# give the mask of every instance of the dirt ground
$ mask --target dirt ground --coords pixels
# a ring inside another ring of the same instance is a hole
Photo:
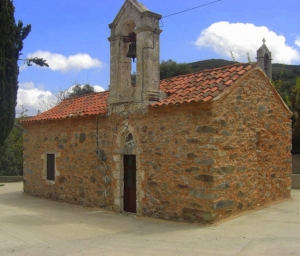
[[[17,183],[8,183],[0,187],[0,255],[44,256],[53,255],[57,256],[74,255],[169,255],[231,255],[270,255],[274,256],[291,255],[299,255],[300,249],[300,190],[292,190],[293,199],[258,210],[213,226],[203,226],[196,224],[180,223],[119,214],[110,212],[100,209],[91,209],[33,197],[22,194],[22,182]]]

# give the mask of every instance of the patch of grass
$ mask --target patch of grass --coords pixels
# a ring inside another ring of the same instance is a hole
[[[2,186],[4,186],[4,184],[0,184],[0,188]]]

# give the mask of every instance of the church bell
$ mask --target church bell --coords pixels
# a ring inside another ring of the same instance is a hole
[[[131,58],[132,58],[134,63],[136,56],[136,42],[131,42],[129,45],[129,49],[126,55],[126,57]]]

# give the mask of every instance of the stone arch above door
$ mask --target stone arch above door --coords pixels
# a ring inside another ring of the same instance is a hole
[[[121,130],[117,135],[116,144],[118,148],[115,149],[115,152],[117,152],[121,155],[131,154],[133,155],[137,155],[141,154],[141,149],[139,146],[139,141],[135,131],[135,128],[131,125],[130,125],[128,120],[124,120],[126,121],[123,121],[123,126]]]
[[[142,189],[142,183],[144,179],[144,172],[140,160],[140,154],[143,152],[139,146],[139,140],[137,134],[133,125],[129,124],[129,120],[123,120],[122,127],[117,134],[114,152],[115,152],[114,159],[114,172],[113,176],[115,180],[116,184],[116,188],[114,191],[114,208],[118,211],[122,212],[124,209],[124,162],[124,155],[136,155],[136,214],[141,217],[142,213],[142,199],[144,196],[144,192]]]

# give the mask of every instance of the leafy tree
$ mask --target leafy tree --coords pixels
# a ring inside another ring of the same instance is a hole
[[[41,114],[40,113],[48,110],[54,107],[60,103],[62,101],[67,98],[68,98],[69,94],[68,90],[66,89],[67,90],[62,90],[57,93],[53,95],[53,97],[49,99],[50,98],[44,99],[44,98],[40,100],[39,104],[41,108],[41,112],[39,109],[37,114]]]
[[[136,85],[136,72],[133,72],[131,75],[131,79],[132,85]]]
[[[21,112],[19,113],[20,117],[15,119],[14,125],[9,135],[0,148],[0,176],[17,176],[23,174],[23,137],[22,135],[24,130],[20,122],[20,121],[27,118],[26,112],[28,111],[23,107],[25,106],[21,106]]]
[[[0,145],[2,145],[13,126],[15,115],[16,98],[18,86],[18,66],[17,64],[21,49],[23,48],[23,41],[29,33],[31,29],[30,24],[24,27],[20,20],[16,26],[14,18],[14,10],[13,3],[9,0],[1,0],[0,3],[0,74],[0,110],[1,108],[0,117],[1,130],[0,137]]]
[[[192,66],[190,64],[186,63],[178,63],[170,59],[171,60],[165,61],[163,59],[160,65],[160,78],[161,80],[180,75],[191,73],[193,72]],[[136,72],[133,72],[131,75],[131,81],[134,86],[136,83]]]
[[[202,71],[205,69],[209,69],[222,67],[234,64],[235,64],[239,63],[235,61],[231,61],[220,59],[208,59],[210,60],[205,60],[189,63],[192,69],[192,72],[197,72]]]
[[[292,139],[294,140],[300,133],[300,77],[297,77],[295,85],[291,90],[291,95],[286,95],[285,100],[285,101],[290,108],[293,113],[293,122]]]
[[[14,124],[18,85],[18,76],[19,72],[18,65],[19,56],[21,55],[21,51],[23,47],[23,40],[27,37],[31,30],[31,25],[23,25],[22,21],[18,21],[16,25],[14,17],[14,8],[12,0],[1,0],[0,3],[0,72],[0,125],[1,129],[0,138],[0,145],[2,145],[9,134]],[[38,58],[32,58],[24,60],[28,65],[32,65],[32,63],[42,66],[47,66],[46,62],[42,59]]]
[[[83,85],[77,84],[69,92],[69,89],[62,90],[52,96],[54,97],[50,99],[49,98],[45,99],[43,99],[39,102],[42,112],[46,111],[54,107],[64,100],[68,98],[76,97],[77,96],[81,96],[86,94],[93,93],[95,92],[94,87],[88,84]],[[40,112],[41,111],[38,111],[38,115]]]
[[[33,58],[21,59],[18,60],[24,60],[24,63],[28,66],[32,66],[32,62],[33,63],[37,65],[42,67],[44,66],[49,67],[49,66],[43,58],[31,57]]]
[[[171,60],[165,61],[163,60],[160,65],[160,80],[176,76],[185,74],[192,73],[193,71],[191,67],[188,63],[177,63],[174,61],[170,59]]]
[[[294,75],[299,73],[296,69],[293,69],[292,76],[288,69],[287,73],[285,69],[286,65],[282,64],[281,67],[280,72],[276,72],[276,79],[271,82],[283,99],[289,107],[293,114],[292,119],[292,142],[293,146],[292,153],[300,154],[300,77],[296,77],[296,79],[293,79]],[[285,88],[282,90],[283,86]],[[285,85],[290,84],[287,86]],[[274,64],[277,65],[279,64]]]
[[[83,86],[78,84],[76,85],[72,88],[72,91],[68,93],[68,98],[76,97],[77,96],[81,96],[87,94],[93,93],[95,92],[94,87],[88,84],[83,85]]]

